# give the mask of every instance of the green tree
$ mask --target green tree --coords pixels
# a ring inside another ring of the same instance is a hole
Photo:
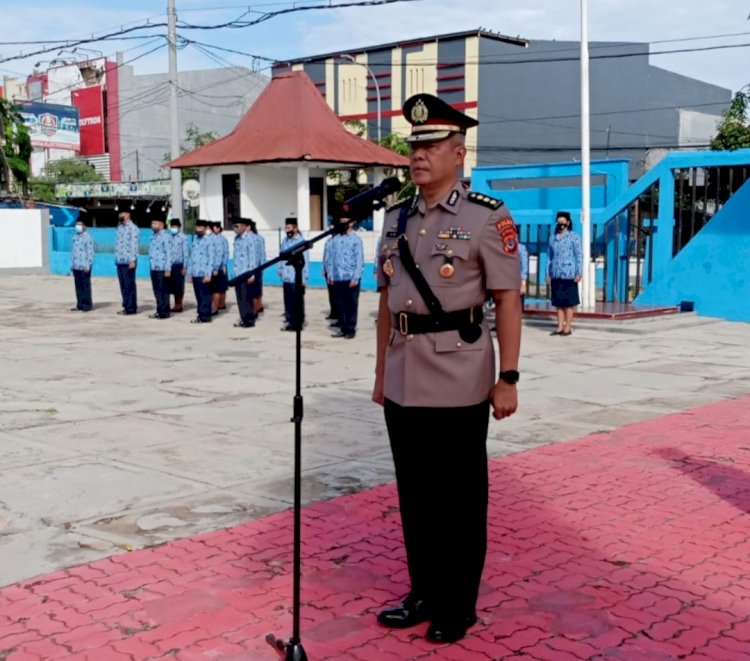
[[[45,167],[43,176],[32,178],[29,182],[31,197],[41,201],[54,202],[58,199],[55,194],[55,186],[59,184],[88,183],[103,181],[103,177],[87,162],[78,158],[69,158],[48,162]]]
[[[360,192],[363,188],[358,181],[363,170],[355,169],[348,170],[334,170],[327,173],[336,187],[335,198],[338,202],[342,202]],[[416,188],[411,179],[408,168],[385,168],[385,177],[396,176],[400,171],[402,175],[403,187],[398,196],[391,196],[387,201],[389,205],[415,194]],[[409,155],[410,149],[404,138],[395,134],[390,134],[380,140],[379,145],[396,153],[405,156]],[[364,135],[366,126],[359,120],[347,120],[343,123],[349,131],[360,137]]]
[[[380,140],[380,145],[398,154],[408,158],[410,151],[410,146],[403,137],[396,134],[390,134]],[[409,168],[403,168],[402,170],[404,183],[398,199],[404,199],[413,196],[416,192],[416,187],[411,178]],[[387,176],[394,176],[398,170],[395,169],[385,171]]]
[[[198,126],[191,122],[186,125],[185,134],[185,138],[180,147],[180,153],[181,155],[215,141],[219,136],[213,131],[202,132]],[[182,168],[182,181],[189,179],[197,179],[200,171],[196,168]],[[171,152],[164,153],[164,163],[172,160]]]
[[[717,133],[711,142],[711,149],[718,150],[732,150],[750,147],[750,121],[747,113],[750,108],[750,87],[747,87],[736,93],[717,128]]]
[[[0,190],[19,193],[26,191],[30,170],[29,160],[32,152],[31,140],[26,126],[18,109],[6,100],[0,98]]]

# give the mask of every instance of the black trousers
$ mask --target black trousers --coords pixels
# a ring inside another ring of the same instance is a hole
[[[302,306],[300,319],[297,319],[295,301],[295,297],[296,287],[294,283],[284,283],[283,285],[285,313],[287,325],[296,330],[298,326],[301,327],[304,323],[304,285],[302,288]]]
[[[402,407],[386,399],[385,416],[395,467],[404,539],[413,597],[425,600],[433,618],[460,618],[474,615],[487,544],[488,471],[486,442],[489,420],[489,401],[470,407],[448,408]]]
[[[82,310],[89,311],[93,309],[91,282],[91,271],[87,272],[79,269],[73,269],[77,307]]]
[[[328,291],[329,310],[329,317],[333,320],[338,320],[339,316],[338,306],[336,300],[334,284],[327,284]]]
[[[137,308],[136,271],[136,269],[130,269],[128,264],[117,264],[117,272],[121,292],[123,309],[129,313],[137,313]]]
[[[197,310],[198,318],[204,322],[208,322],[212,321],[211,306],[212,293],[210,284],[203,282],[203,277],[193,277],[192,280],[197,306]]]
[[[182,271],[185,265],[176,263],[171,266],[171,277],[169,278],[170,294],[175,297],[175,302],[182,301],[184,296],[185,284],[185,276],[182,275]]]
[[[254,324],[255,320],[253,305],[253,300],[256,295],[256,288],[255,284],[248,284],[245,280],[235,286],[237,302],[238,306],[241,323],[246,324]]]
[[[355,287],[350,287],[350,281],[335,281],[333,285],[338,311],[338,319],[341,332],[345,334],[354,334],[356,330],[358,310],[358,302],[360,290],[359,284]]]
[[[151,280],[156,303],[156,314],[162,317],[170,317],[170,278],[167,278],[164,271],[157,271],[151,270]]]

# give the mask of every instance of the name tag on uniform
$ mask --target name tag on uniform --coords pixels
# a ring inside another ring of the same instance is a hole
[[[397,231],[387,231],[386,233],[386,237],[389,238],[396,238],[399,236]]]

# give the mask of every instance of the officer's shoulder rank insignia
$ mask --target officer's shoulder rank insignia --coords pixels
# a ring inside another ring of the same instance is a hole
[[[480,193],[472,192],[468,194],[467,199],[473,202],[484,206],[494,210],[498,209],[499,207],[503,205],[503,201],[497,199]]]

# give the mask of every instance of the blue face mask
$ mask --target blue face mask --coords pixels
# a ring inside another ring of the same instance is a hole
[[[175,227],[170,227],[169,230],[170,234],[175,235],[179,232],[179,229]]]

